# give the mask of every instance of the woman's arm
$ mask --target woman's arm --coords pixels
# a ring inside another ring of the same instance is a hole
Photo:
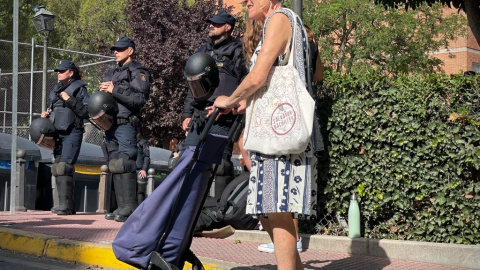
[[[254,67],[250,73],[245,78],[230,97],[226,98],[216,99],[220,102],[215,102],[214,106],[220,108],[234,108],[241,101],[246,99],[258,90],[264,83],[272,66],[279,55],[284,54],[286,46],[291,37],[291,28],[289,18],[282,14],[275,14],[269,21],[267,25],[266,33],[262,47],[257,59]]]

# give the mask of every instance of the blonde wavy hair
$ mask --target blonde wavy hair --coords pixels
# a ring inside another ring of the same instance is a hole
[[[262,22],[258,20],[250,19],[246,22],[242,45],[245,58],[245,62],[248,69],[250,66],[250,62],[253,54],[262,36],[263,26]]]

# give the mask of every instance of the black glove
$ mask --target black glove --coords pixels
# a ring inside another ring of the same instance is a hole
[[[194,109],[194,112],[192,117],[191,120],[193,126],[193,130],[197,130],[197,132],[201,132],[201,131],[205,125],[205,124],[207,120],[207,116],[208,112],[204,110],[202,110]]]

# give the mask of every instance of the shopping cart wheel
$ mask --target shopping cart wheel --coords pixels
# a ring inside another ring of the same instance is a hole
[[[148,268],[148,270],[179,270],[176,266],[165,261],[165,260],[158,252],[154,251],[151,256]]]

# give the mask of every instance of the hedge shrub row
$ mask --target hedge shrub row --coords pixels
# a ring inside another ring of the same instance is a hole
[[[329,213],[338,213],[347,217],[350,193],[355,192],[359,195],[364,228],[364,237],[469,244],[480,244],[480,130],[480,76],[464,75],[448,76],[444,75],[385,77],[378,76],[352,77],[329,74],[319,90],[321,108],[320,112],[327,148],[320,162],[319,196],[320,208]]]

